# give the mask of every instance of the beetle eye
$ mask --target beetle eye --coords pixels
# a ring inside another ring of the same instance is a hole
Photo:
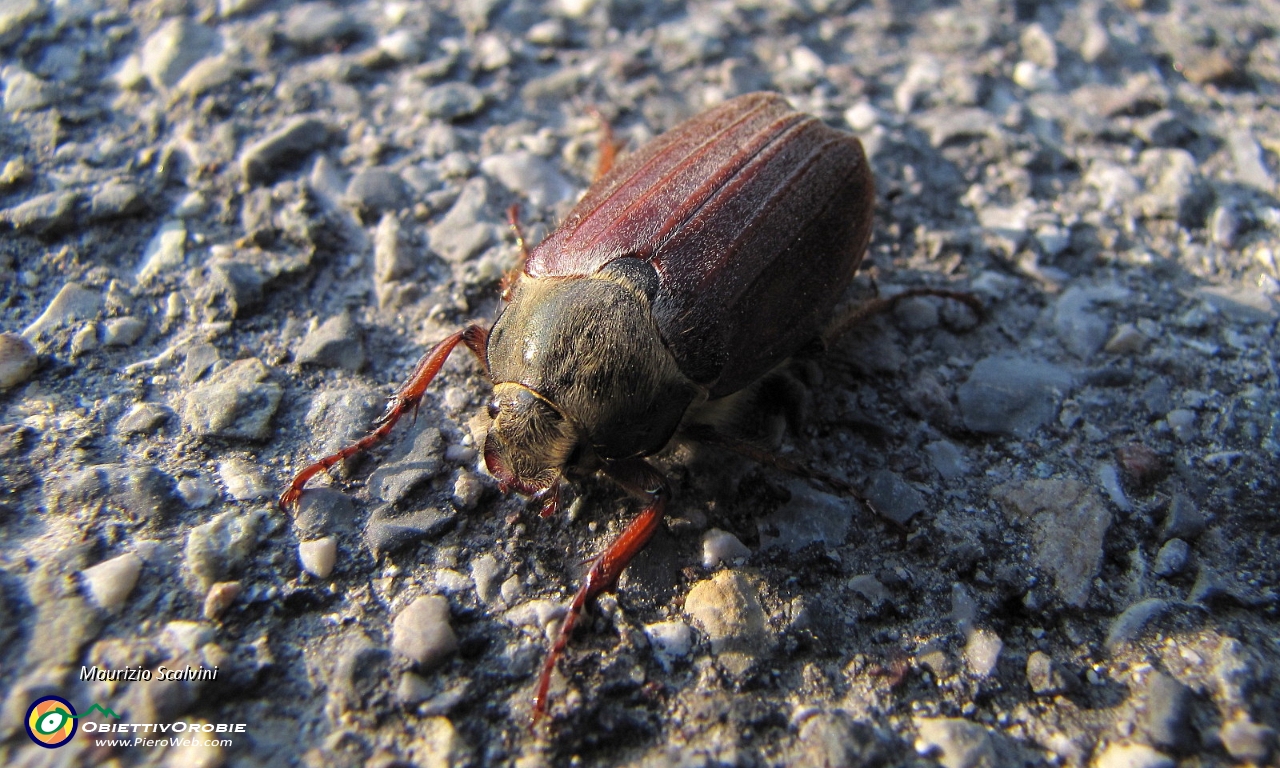
[[[487,405],[487,410],[488,414],[491,419],[496,419],[499,414],[500,410],[498,399],[495,397],[489,401]]]

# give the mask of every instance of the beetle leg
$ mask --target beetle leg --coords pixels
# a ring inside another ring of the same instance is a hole
[[[602,133],[598,146],[599,158],[593,183],[605,175],[614,165],[619,147],[610,123],[596,107],[588,107],[588,111],[600,124]]]
[[[625,568],[645,546],[656,531],[662,520],[669,491],[665,479],[657,470],[643,460],[637,459],[610,465],[606,471],[618,484],[631,494],[644,499],[648,504],[616,540],[595,559],[570,605],[557,637],[545,660],[538,681],[533,704],[533,718],[534,722],[546,714],[551,675],[569,642],[575,625],[586,603],[603,592],[612,591]]]
[[[513,203],[508,209],[507,213],[508,223],[515,235],[520,254],[518,264],[505,273],[500,283],[500,289],[503,300],[509,302],[512,297],[512,289],[519,276],[523,271],[529,255],[527,244],[519,220],[520,209],[518,204]]]
[[[837,339],[858,325],[872,317],[892,309],[900,302],[908,298],[924,296],[931,296],[959,301],[970,307],[980,319],[985,315],[984,306],[976,296],[970,293],[944,289],[924,288],[913,288],[886,298],[876,298],[859,304],[853,307],[828,326],[822,337],[824,343],[828,346]]]
[[[389,401],[385,411],[376,423],[375,429],[363,438],[333,454],[324,457],[306,467],[298,473],[279,499],[280,506],[286,510],[297,502],[307,482],[315,475],[376,444],[385,438],[404,414],[413,411],[416,420],[417,410],[426,388],[438,373],[451,352],[460,342],[473,351],[488,374],[486,356],[488,333],[483,327],[474,324],[452,334],[438,343],[420,359],[408,380]]]
[[[854,498],[874,514],[893,526],[903,530],[902,524],[883,514],[866,496],[850,483],[831,474],[805,466],[747,441],[722,433],[711,426],[699,424],[684,428],[684,433],[688,438],[710,445],[716,445],[758,463],[801,478],[821,483],[838,493]]]

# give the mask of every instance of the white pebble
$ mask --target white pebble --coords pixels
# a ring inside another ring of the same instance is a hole
[[[337,547],[335,539],[330,536],[311,541],[300,542],[298,546],[299,558],[302,568],[308,573],[318,578],[323,579],[327,578],[332,572],[336,562]]]
[[[122,606],[137,583],[143,562],[136,554],[126,553],[86,569],[81,574],[90,597],[97,606],[109,611],[115,611]]]
[[[714,569],[724,562],[751,555],[751,551],[735,535],[719,529],[711,529],[704,534],[702,540],[703,566],[708,569]]]

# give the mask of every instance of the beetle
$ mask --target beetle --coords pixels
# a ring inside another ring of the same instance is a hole
[[[614,164],[611,151],[602,152],[601,174],[557,229],[530,252],[502,290],[506,304],[489,330],[475,323],[446,337],[424,355],[369,436],[302,469],[281,496],[281,506],[291,508],[312,476],[384,439],[401,416],[415,409],[449,354],[461,343],[474,353],[494,387],[487,414],[493,419],[483,444],[484,462],[504,492],[516,492],[540,503],[543,518],[561,508],[561,485],[600,471],[645,504],[638,515],[590,565],[542,667],[533,702],[534,720],[546,713],[551,675],[587,602],[613,588],[625,568],[645,546],[661,522],[671,492],[662,473],[647,461],[704,412],[748,392],[795,352],[823,336],[868,247],[876,188],[859,139],[794,109],[778,94],[754,93],[732,99],[681,124]]]

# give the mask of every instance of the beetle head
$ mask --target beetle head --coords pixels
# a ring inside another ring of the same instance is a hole
[[[493,422],[485,439],[484,456],[486,465],[504,492],[511,491],[535,498],[543,503],[543,516],[549,515],[558,508],[560,480],[580,441],[578,430],[555,405],[529,388],[513,383],[497,384],[488,407]]]

